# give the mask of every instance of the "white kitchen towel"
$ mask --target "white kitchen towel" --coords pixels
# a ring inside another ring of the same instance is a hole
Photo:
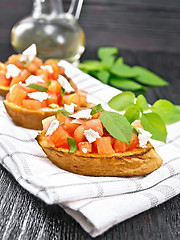
[[[0,103],[0,162],[15,178],[19,183],[22,186],[30,192],[44,201],[48,204],[58,204],[65,209],[66,212],[76,219],[89,234],[94,237],[102,233],[114,225],[155,206],[167,200],[180,193],[180,122],[168,126],[168,135],[166,144],[156,141],[152,141],[157,151],[163,159],[163,165],[157,170],[147,176],[126,178],[120,177],[89,177],[73,174],[60,169],[51,163],[35,140],[38,131],[25,129],[15,125],[7,114],[4,107],[1,98]],[[106,104],[112,97],[121,92],[118,90],[103,84],[73,66],[65,61],[61,61],[60,64],[65,67],[67,75],[72,78],[79,88],[85,90],[89,93],[88,98],[89,102]]]

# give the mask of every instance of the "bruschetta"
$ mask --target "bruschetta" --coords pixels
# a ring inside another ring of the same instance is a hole
[[[142,127],[140,123],[136,121],[134,125],[138,129],[140,133],[146,132],[146,138],[144,142],[141,142],[142,138],[132,131],[130,141],[128,144],[117,139],[112,136],[103,125],[101,121],[100,113],[94,113],[88,120],[87,116],[92,110],[87,109],[78,112],[78,114],[68,115],[64,116],[61,111],[55,118],[55,116],[45,119],[43,123],[43,130],[37,135],[36,139],[49,159],[60,168],[73,173],[88,176],[136,176],[149,174],[161,166],[163,160],[156,152],[154,148],[149,141],[150,135]],[[73,116],[79,116],[76,118]],[[109,124],[113,124],[110,121]]]

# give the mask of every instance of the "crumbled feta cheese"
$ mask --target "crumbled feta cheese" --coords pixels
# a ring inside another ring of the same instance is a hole
[[[48,70],[50,74],[51,73],[52,74],[53,73],[53,69],[51,65],[47,65],[39,67],[42,69]]]
[[[82,152],[86,154],[87,152],[87,148],[82,148]]]
[[[59,125],[59,121],[57,120],[53,120],[50,125],[45,135],[46,136],[52,135],[55,130],[56,132],[56,128],[57,129]]]
[[[99,133],[90,128],[90,129],[84,131],[84,134],[89,143],[91,143],[95,141],[96,141],[97,138],[100,138]]]
[[[34,44],[33,44],[29,47],[24,51],[23,51],[22,55],[20,59],[20,61],[28,63],[32,62],[32,61],[36,55],[37,53],[36,45]]]
[[[49,117],[48,117],[42,120],[43,127],[47,122],[49,122],[50,118],[52,121],[55,120],[55,116],[51,116]]]
[[[139,134],[138,135],[140,147],[145,148],[148,141],[151,137],[152,135],[150,132],[146,131],[143,129],[138,127],[136,130]]]
[[[66,92],[71,93],[69,92],[74,92],[75,91],[71,86],[67,79],[61,75],[59,75],[58,80],[58,81],[61,85],[62,87],[65,91]]]
[[[74,113],[74,107],[78,106],[77,105],[73,103],[69,104],[71,105],[64,104],[64,108],[67,112],[72,113]]]
[[[7,69],[6,78],[9,79],[11,77],[17,77],[21,71],[20,69],[13,64],[9,64],[7,65]]]
[[[82,110],[74,114],[70,115],[70,117],[78,119],[84,118],[82,119],[91,119],[92,117],[93,116],[89,113],[91,113],[91,109],[84,109],[86,110]]]
[[[28,77],[25,82],[26,84],[27,87],[29,84],[35,84],[39,82],[44,82],[44,80],[39,76],[32,75]]]
[[[149,109],[143,112],[144,113],[151,113],[152,111],[153,110]]]
[[[34,92],[26,94],[31,98],[37,100],[39,100],[41,102],[47,99],[48,98],[48,94],[45,92]]]

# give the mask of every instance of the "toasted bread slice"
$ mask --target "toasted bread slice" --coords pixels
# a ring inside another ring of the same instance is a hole
[[[50,116],[56,115],[56,114],[59,109],[59,107],[57,108],[43,108],[39,110],[30,110],[17,105],[6,100],[4,100],[3,103],[5,107],[7,112],[12,119],[15,124],[25,128],[37,130],[42,130],[43,128],[42,124],[42,120]],[[89,103],[88,103],[86,107],[81,107],[81,109],[85,108],[89,108],[93,106],[95,104]]]
[[[10,88],[9,86],[4,86],[0,85],[0,95],[5,97],[8,92],[9,92]]]
[[[148,141],[147,148],[142,148],[138,147],[130,151],[123,153],[116,153],[112,155],[87,154],[84,154],[77,150],[75,153],[69,153],[67,149],[59,148],[55,148],[51,147],[43,131],[37,135],[36,139],[39,144],[50,160],[56,165],[62,169],[71,172],[82,175],[91,176],[134,176],[145,175],[152,172],[161,166],[162,162],[163,162],[160,156],[156,152],[153,146]]]

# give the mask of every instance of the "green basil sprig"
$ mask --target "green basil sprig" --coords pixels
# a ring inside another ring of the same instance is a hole
[[[76,141],[74,138],[67,138],[67,140],[69,147],[69,152],[72,153],[76,152],[77,148]]]
[[[167,135],[166,124],[176,123],[174,122],[180,121],[180,107],[172,104],[170,101],[166,100],[162,100],[162,99],[157,101],[151,106],[148,104],[144,96],[140,94],[136,99],[135,96],[132,92],[124,92],[117,95],[111,99],[108,103],[109,106],[113,109],[119,111],[125,111],[124,115],[128,120],[131,124],[135,119],[140,119],[141,123],[145,130],[149,131],[152,135],[153,139],[165,142],[166,140]]]
[[[35,89],[42,92],[47,92],[48,88],[41,86],[37,84],[32,83],[32,84],[27,85],[27,87]]]
[[[100,60],[86,60],[79,64],[79,68],[83,71],[95,77],[104,83],[123,90],[128,90],[135,91],[139,90],[143,91],[147,90],[145,86],[165,86],[169,83],[156,74],[140,66],[136,66],[132,67],[124,63],[123,57],[118,57],[118,49],[113,47],[102,47],[98,49],[97,54]]]

